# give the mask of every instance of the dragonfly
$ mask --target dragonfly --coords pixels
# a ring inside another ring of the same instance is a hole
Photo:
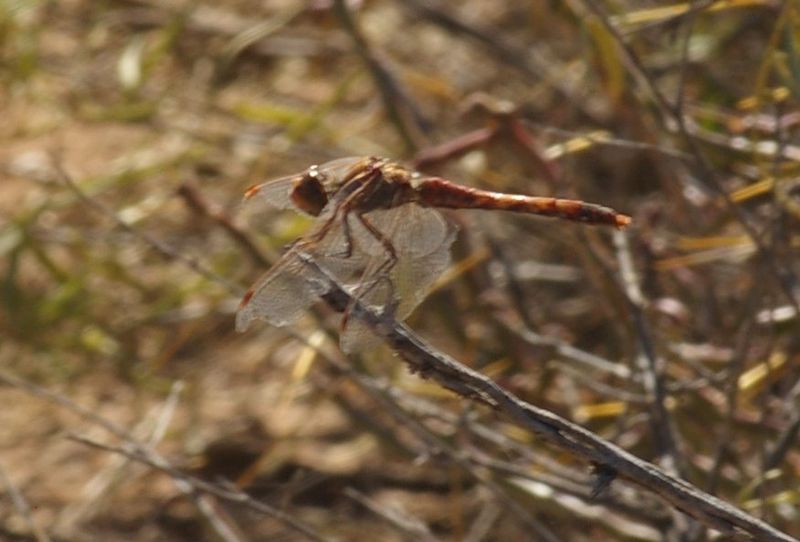
[[[293,244],[284,254],[244,295],[236,315],[236,329],[243,333],[257,318],[279,327],[290,325],[299,319],[311,305],[330,290],[330,282],[319,277],[308,263],[308,257],[325,270],[355,299],[367,306],[389,311],[397,320],[405,320],[429,293],[435,281],[450,264],[450,248],[455,238],[455,229],[439,210],[445,208],[499,210],[553,217],[590,224],[625,228],[632,219],[610,208],[579,200],[500,193],[461,185],[437,176],[425,175],[381,157],[349,157],[311,166],[303,172],[253,186],[245,191],[245,201],[257,199],[272,207],[295,210],[316,218],[309,232]],[[364,324],[348,320],[345,312],[339,346],[347,353],[355,353],[373,346],[375,338]]]

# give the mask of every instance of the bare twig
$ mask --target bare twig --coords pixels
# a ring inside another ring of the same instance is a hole
[[[416,124],[415,129],[420,132],[425,123],[420,112],[408,95],[397,82],[391,73],[370,47],[366,39],[352,16],[345,0],[334,0],[334,9],[341,22],[343,27],[353,41],[356,51],[368,68],[380,92],[388,115],[409,151],[417,147],[414,134],[406,122],[407,117],[400,108],[401,103],[409,111]]]
[[[488,501],[484,505],[473,522],[462,540],[465,542],[480,542],[489,536],[492,527],[495,523],[502,515],[502,511],[499,506],[495,503]]]
[[[483,146],[495,139],[499,133],[497,125],[491,125],[467,133],[453,139],[432,147],[427,147],[416,154],[411,164],[417,170],[424,171],[439,163],[459,157],[466,153]]]
[[[382,406],[397,421],[419,436],[426,450],[410,449],[411,453],[430,455],[449,458],[455,464],[459,463],[454,454],[468,460],[472,465],[465,471],[472,474],[475,466],[486,467],[505,479],[509,476],[551,486],[557,494],[569,495],[591,504],[601,502],[606,508],[651,524],[663,524],[666,516],[652,506],[642,506],[647,498],[632,490],[625,493],[617,492],[620,498],[607,492],[599,499],[590,497],[588,476],[575,472],[559,462],[549,460],[545,455],[533,452],[526,446],[492,427],[475,419],[468,420],[443,408],[437,404],[409,394],[400,388],[367,376],[353,369],[351,365],[337,359],[301,335],[293,334],[297,340],[315,349],[335,375],[344,375]],[[430,418],[446,423],[449,431],[459,430],[474,436],[482,442],[495,445],[506,454],[515,453],[526,462],[524,467],[501,460],[488,458],[478,450],[460,448],[456,449],[445,445],[423,428],[421,420]],[[500,494],[499,500],[504,501],[505,495]],[[481,478],[475,477],[479,483],[484,483]]]
[[[402,511],[397,509],[388,507],[379,503],[353,488],[345,488],[344,494],[385,520],[407,536],[412,540],[417,540],[427,542],[434,542],[438,540],[424,523]]]
[[[87,195],[77,184],[64,168],[57,154],[53,153],[53,163],[55,171],[60,179],[85,203],[102,214],[110,218],[121,228],[140,239],[157,252],[167,259],[180,262],[198,274],[213,282],[223,285],[232,293],[241,293],[241,289],[222,276],[209,269],[195,259],[187,256],[167,245],[159,239],[137,229],[133,227],[121,218],[116,212],[97,200]]]
[[[186,182],[179,187],[178,193],[184,200],[189,208],[198,215],[212,220],[216,224],[220,226],[231,238],[235,242],[242,247],[256,265],[266,268],[272,264],[251,239],[234,221],[231,217],[220,208],[210,203],[193,184]]]
[[[287,514],[275,508],[254,499],[242,491],[230,487],[213,484],[187,474],[174,467],[164,459],[157,455],[146,450],[132,441],[127,442],[122,446],[107,445],[81,435],[69,435],[70,439],[85,445],[106,451],[120,454],[163,472],[175,480],[187,485],[193,491],[198,491],[209,494],[229,502],[240,504],[245,507],[276,519],[312,540],[319,542],[325,542],[330,540],[319,535],[309,527],[299,522]]]
[[[624,232],[616,231],[613,236],[625,293],[628,301],[640,347],[640,366],[642,371],[644,387],[650,397],[651,422],[653,435],[657,443],[656,453],[664,454],[668,459],[668,469],[685,477],[685,471],[678,449],[671,421],[666,408],[666,388],[653,343],[651,331],[644,314],[645,302],[634,267],[627,236]]]
[[[396,387],[377,382],[353,369],[349,364],[341,362],[321,350],[316,350],[334,371],[345,375],[381,406],[384,411],[409,430],[423,443],[424,449],[418,452],[444,459],[457,466],[478,483],[482,485],[509,511],[534,530],[542,540],[554,540],[555,536],[523,507],[516,502],[501,485],[480,474],[478,467],[487,467],[498,474],[505,475],[512,473],[515,477],[530,479],[542,483],[551,484],[555,488],[580,498],[588,499],[588,490],[575,489],[582,483],[586,486],[585,480],[575,481],[576,477],[566,473],[566,468],[562,465],[547,461],[541,454],[531,454],[528,449],[497,431],[473,420],[465,424],[463,418],[416,397],[409,397]],[[557,474],[549,476],[533,476],[529,470],[521,469],[496,467],[500,463],[488,463],[476,453],[452,445],[420,421],[423,417],[434,417],[460,430],[471,433],[485,441],[495,444],[510,452],[514,450],[530,462]],[[630,509],[624,503],[609,502],[612,507],[628,513]],[[298,340],[310,346],[311,342],[296,334]]]
[[[124,442],[124,446],[118,447],[104,445],[83,437],[73,437],[73,439],[99,448],[120,453],[132,459],[149,465],[170,475],[179,490],[192,500],[220,537],[228,542],[234,542],[239,539],[226,520],[222,519],[212,503],[206,497],[210,495],[236,503],[274,518],[290,528],[318,542],[327,540],[313,529],[282,511],[255,500],[245,493],[238,490],[227,489],[191,476],[177,469],[153,449],[139,442],[128,433],[126,429],[59,394],[7,373],[0,371],[0,382],[25,391],[32,395],[58,405],[101,427]],[[198,491],[207,494],[198,496]]]
[[[613,236],[623,287],[633,321],[633,325],[639,344],[639,353],[636,358],[640,369],[645,390],[648,396],[648,405],[650,413],[648,417],[652,434],[656,444],[656,452],[663,457],[663,465],[667,473],[685,477],[687,472],[679,450],[674,427],[666,405],[667,393],[662,369],[656,354],[651,328],[644,312],[646,304],[635,269],[627,235],[623,232],[615,231]],[[676,517],[676,524],[682,535],[693,527]]]
[[[515,144],[552,186],[561,178],[561,169],[556,161],[546,156],[545,151],[528,128],[517,107],[507,107],[507,102],[497,102],[480,94],[473,97],[474,108],[479,108],[490,115],[488,126],[462,135],[450,141],[423,150],[416,155],[413,162],[415,168],[423,170],[440,162],[463,155],[472,150],[499,139],[508,139]]]
[[[396,404],[394,399],[382,388],[371,383],[363,376],[354,371],[349,370],[341,364],[332,362],[336,369],[346,373],[368,394],[383,407],[386,412],[405,427],[409,429],[425,446],[426,455],[443,456],[464,471],[468,476],[484,486],[512,513],[533,530],[543,542],[555,542],[558,538],[528,510],[513,499],[504,488],[480,473],[476,466],[465,453],[431,430]]]
[[[349,309],[352,316],[360,319],[403,358],[410,370],[432,380],[468,399],[478,399],[490,405],[546,442],[582,460],[613,470],[621,477],[660,497],[685,514],[735,540],[755,540],[767,542],[798,542],[791,537],[719,499],[702,491],[685,481],[670,475],[589,431],[549,411],[530,405],[498,386],[494,381],[435,350],[416,336],[409,329],[386,314],[379,314],[350,297],[327,271],[319,267],[310,256],[301,253],[301,258],[327,282],[329,291],[325,299],[335,309],[341,311]]]
[[[778,467],[783,461],[787,453],[796,445],[800,431],[800,411],[795,411],[793,414],[785,431],[783,431],[776,443],[771,448],[768,453],[764,462],[764,470],[769,470]]]
[[[0,485],[4,486],[6,491],[9,495],[17,511],[22,517],[30,532],[37,542],[50,542],[50,537],[38,524],[33,517],[32,511],[30,506],[25,498],[16,486],[12,482],[8,476],[4,468],[0,464]]]
[[[590,352],[585,351],[557,338],[544,336],[529,329],[513,323],[500,316],[500,321],[507,329],[532,346],[543,347],[551,350],[554,354],[579,364],[593,371],[609,374],[624,380],[632,380],[631,370],[625,365],[608,360]]]
[[[118,457],[97,473],[87,482],[79,492],[82,496],[75,499],[62,509],[55,523],[59,528],[68,532],[76,525],[90,518],[90,514],[105,497],[114,484],[121,479],[130,461],[123,457]],[[161,408],[158,416],[154,421],[153,416],[146,416],[142,422],[129,433],[137,436],[150,430],[150,434],[147,445],[151,447],[156,446],[163,438],[177,406],[180,394],[184,386],[180,381],[173,384],[169,397]]]

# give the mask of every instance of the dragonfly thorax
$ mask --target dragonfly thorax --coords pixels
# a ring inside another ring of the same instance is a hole
[[[413,189],[406,179],[394,178],[384,175],[380,175],[373,182],[369,190],[364,193],[364,198],[358,203],[358,208],[365,212],[382,209],[391,209],[412,201],[413,197]]]

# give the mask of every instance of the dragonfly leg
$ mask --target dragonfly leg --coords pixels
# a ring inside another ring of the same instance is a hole
[[[380,170],[374,170],[366,179],[362,184],[350,193],[342,200],[337,202],[332,216],[326,220],[325,224],[320,228],[315,237],[314,241],[319,241],[326,236],[330,229],[341,215],[342,228],[345,239],[345,250],[342,255],[346,258],[352,257],[353,241],[351,227],[348,220],[350,215],[358,205],[359,200],[370,193],[374,188],[375,182],[380,180]],[[369,230],[374,235],[375,227]]]
[[[368,268],[364,270],[360,281],[362,285],[353,296],[349,305],[344,314],[342,321],[342,329],[346,328],[349,315],[355,302],[365,299],[374,288],[378,287],[381,282],[386,281],[389,294],[387,302],[382,308],[385,315],[393,316],[399,303],[394,294],[394,285],[391,280],[389,273],[396,264],[398,259],[395,249],[391,242],[379,229],[375,227],[363,213],[354,213],[360,222],[375,239],[381,243],[388,256],[377,268],[373,269]]]
[[[345,247],[343,253],[340,255],[345,258],[351,258],[353,251],[353,240],[351,226],[349,221],[350,215],[345,213],[342,220],[342,232],[344,239]]]
[[[355,214],[359,221],[376,240],[382,245],[389,257],[385,263],[379,269],[380,272],[389,270],[397,263],[397,255],[394,247],[389,239],[377,228],[373,224],[363,213],[359,212]]]
[[[384,273],[376,274],[372,273],[368,279],[369,270],[365,270],[360,281],[361,286],[353,293],[347,306],[344,311],[341,322],[341,333],[343,337],[347,333],[354,333],[348,326],[357,324],[349,324],[350,316],[356,303],[361,303],[366,309],[375,310],[375,307],[368,301],[377,301],[375,300],[369,300],[370,293],[377,289],[382,288],[384,283],[387,291],[387,298],[385,301],[381,300],[377,300],[379,315],[381,318],[394,319],[400,302],[395,296],[394,289],[394,285],[389,275]],[[378,269],[385,267],[385,262]],[[360,329],[356,327],[359,331],[354,332],[358,334]],[[361,327],[365,326],[362,322]]]

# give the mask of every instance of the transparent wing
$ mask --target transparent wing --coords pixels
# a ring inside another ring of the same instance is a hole
[[[356,282],[354,287],[349,288],[350,293],[360,303],[380,313],[387,307],[394,308],[393,317],[399,321],[405,320],[428,294],[435,281],[450,264],[450,256],[449,247],[455,236],[453,230],[443,250],[434,252],[424,257],[416,259],[408,257],[399,258],[390,272],[385,275],[375,273],[370,276],[370,268],[366,269],[361,280]],[[365,323],[354,317],[350,317],[340,333],[340,346],[343,352],[350,354],[366,351],[376,348],[382,341]]]
[[[388,255],[380,242],[362,226],[358,235],[369,260],[350,292],[359,302],[377,311],[390,307],[394,309],[394,317],[400,321],[405,320],[428,294],[435,281],[450,264],[450,248],[455,238],[456,230],[437,211],[412,205],[368,214],[376,228],[393,244],[397,258],[393,266],[388,267]],[[363,323],[355,318],[349,318],[343,329],[340,338],[340,346],[345,353],[354,353],[372,349],[380,343],[380,339]]]
[[[265,182],[261,184],[252,186],[245,191],[243,202],[244,205],[252,201],[256,201],[276,208],[297,210],[291,198],[291,192],[295,183],[301,176],[296,174]]]
[[[325,185],[341,183],[349,171],[362,162],[365,163],[371,159],[361,156],[350,156],[329,161],[319,165],[313,166],[308,169],[315,169],[326,176],[322,181]]]
[[[291,198],[292,191],[296,183],[306,175],[313,175],[319,178],[328,193],[333,194],[337,190],[348,171],[365,158],[359,157],[347,157],[330,161],[320,165],[315,165],[302,172],[271,180],[251,187],[245,190],[244,201],[257,200],[274,208],[298,210]]]
[[[382,341],[365,323],[356,317],[347,315],[347,320],[341,331],[339,341],[341,350],[347,354],[353,354],[378,348]],[[350,294],[361,304],[379,313],[393,301],[393,289],[389,277],[384,276],[374,276],[372,281],[363,280],[355,287],[350,289]]]
[[[428,295],[435,282],[449,266],[451,262],[450,253],[450,247],[455,237],[455,229],[451,229],[449,235],[438,250],[419,258],[400,258],[390,274],[391,278],[391,283],[395,291],[394,295],[398,301],[395,316],[398,320],[405,320],[413,311]]]
[[[330,290],[325,277],[317,277],[314,269],[308,265],[297,255],[300,251],[310,255],[316,263],[334,276],[339,284],[348,290],[352,290],[361,280],[369,260],[365,254],[353,253],[348,257],[343,251],[343,237],[339,231],[332,229],[329,235],[319,242],[309,243],[300,242],[292,248],[269,270],[263,275],[245,295],[236,316],[236,329],[240,332],[245,331],[254,319],[260,319],[279,327],[290,325],[299,319],[310,306]]]
[[[415,258],[440,250],[450,234],[451,226],[438,210],[422,207],[412,202],[395,208],[373,211],[365,215],[365,219],[390,242],[398,257],[405,255]],[[355,242],[360,250],[376,256],[386,255],[386,250],[380,240],[361,223],[357,217],[350,215],[349,221]]]
[[[419,258],[443,250],[447,250],[452,242],[453,229],[439,211],[431,208],[426,208],[416,204],[407,204],[392,210],[399,216],[392,218],[391,216],[378,218],[378,222],[394,220],[399,226],[386,226],[391,233],[391,241],[398,249],[401,254],[407,254],[413,258]]]
[[[306,266],[298,257],[296,251],[290,250],[283,258],[261,277],[245,296],[236,315],[236,330],[243,333],[255,319],[262,319],[275,326],[282,327],[297,321],[309,307],[319,299],[328,289],[324,282],[313,278]]]

